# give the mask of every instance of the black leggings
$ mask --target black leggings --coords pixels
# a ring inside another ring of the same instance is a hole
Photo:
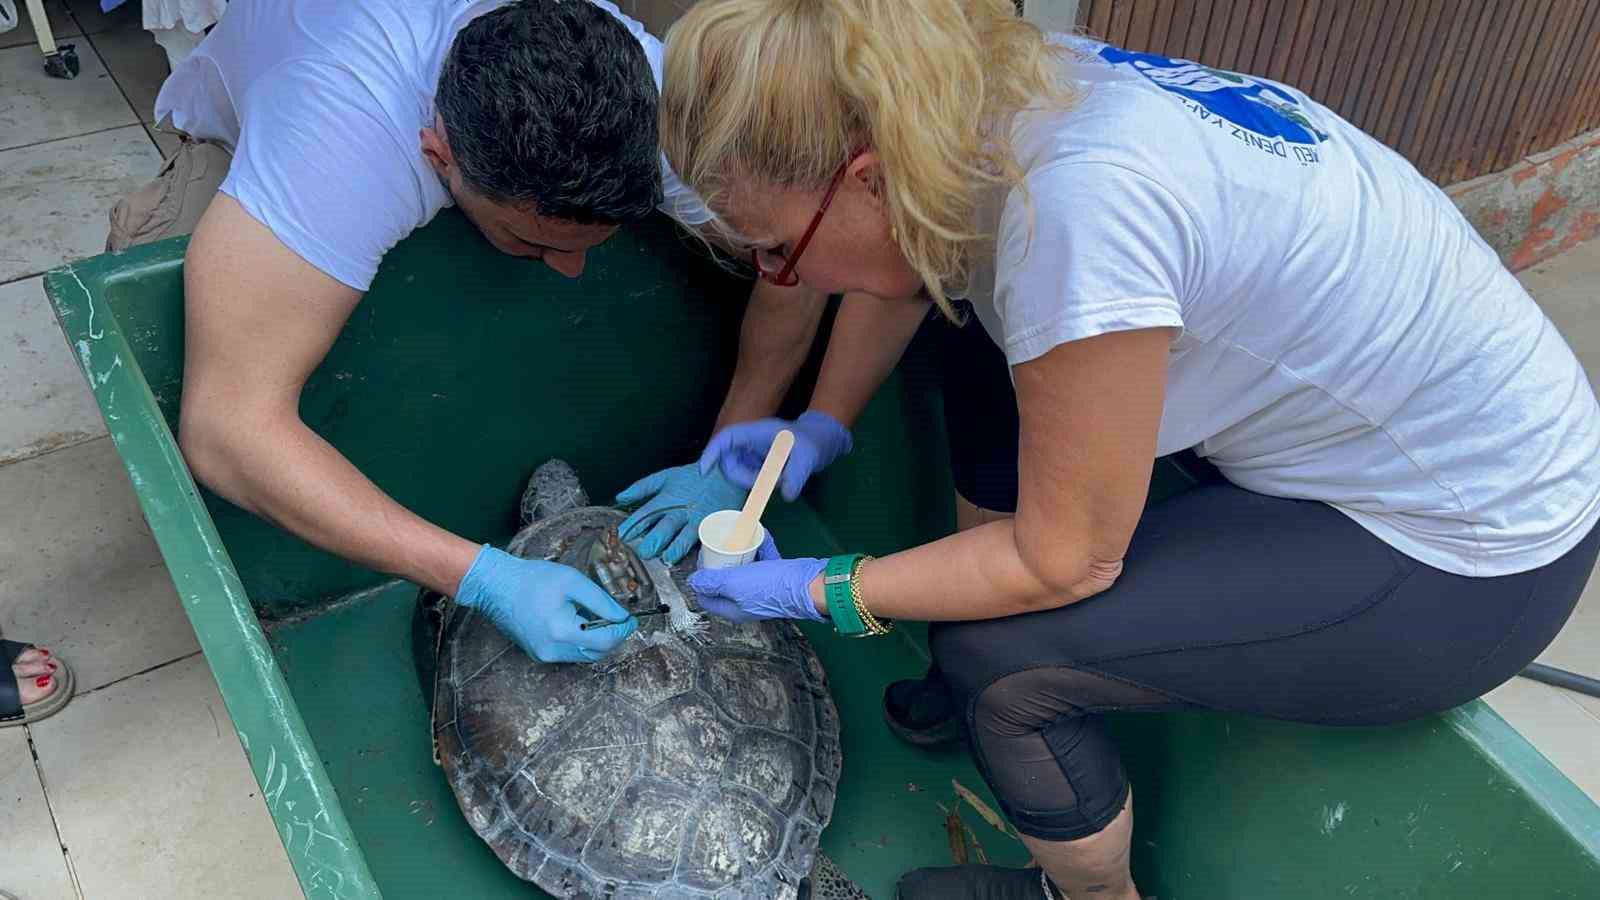
[[[1528,573],[1470,579],[1410,560],[1325,503],[1268,498],[1230,485],[1214,483],[1148,508],[1133,538],[1120,579],[1102,595],[1056,610],[987,621],[936,624],[929,634],[933,656],[965,714],[970,745],[987,780],[1019,831],[1041,839],[1070,840],[1099,832],[1119,813],[1129,790],[1118,756],[1099,713],[1112,710],[1160,711],[1201,708],[1327,725],[1375,725],[1399,722],[1448,709],[1480,696],[1516,674],[1551,642],[1571,613],[1596,561],[1600,529],[1557,561]]]
[[[1557,561],[1528,572],[1488,579],[1459,576],[1424,565],[1397,551],[1324,503],[1265,497],[1225,483],[1210,483],[1147,508],[1124,558],[1124,571],[1109,591],[1057,610],[984,621],[935,624],[929,634],[934,661],[964,714],[972,753],[1012,822],[1024,834],[1047,840],[1079,839],[1102,830],[1123,808],[1129,786],[1100,713],[1113,710],[1158,711],[1201,708],[1325,725],[1382,725],[1436,713],[1472,700],[1512,677],[1549,645],[1571,613],[1600,552],[1600,528]],[[1015,502],[1015,449],[973,447],[979,434],[1004,445],[1004,424],[992,420],[1005,403],[974,404],[972,369],[963,366],[962,388],[946,397],[958,490],[982,507],[1010,512]],[[991,391],[1011,386],[989,379]]]

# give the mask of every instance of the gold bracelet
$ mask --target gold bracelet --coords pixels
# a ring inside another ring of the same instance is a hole
[[[866,628],[866,635],[880,635],[887,634],[893,627],[892,620],[880,620],[866,606],[861,596],[860,583],[860,574],[865,563],[874,558],[870,556],[863,556],[854,568],[851,574],[849,584],[851,599],[856,610]]]

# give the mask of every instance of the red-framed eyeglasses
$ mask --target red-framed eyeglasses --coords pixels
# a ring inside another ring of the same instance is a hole
[[[832,178],[817,211],[790,254],[785,258],[782,266],[774,273],[763,266],[761,260],[762,250],[752,249],[751,254],[752,262],[759,277],[774,285],[787,287],[799,284],[799,277],[795,272],[795,268],[827,211],[848,169],[863,152],[858,150],[846,162],[841,165]]]

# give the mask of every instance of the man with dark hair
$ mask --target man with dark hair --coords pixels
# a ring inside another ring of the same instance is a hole
[[[235,0],[218,26],[164,84],[155,111],[183,140],[156,180],[112,211],[111,250],[193,230],[185,262],[186,355],[179,441],[192,472],[218,494],[343,557],[444,592],[485,613],[531,654],[548,661],[593,661],[617,646],[637,625],[606,593],[576,570],[479,546],[415,516],[386,495],[299,419],[298,396],[370,284],[385,252],[447,205],[456,204],[498,250],[540,261],[570,278],[582,273],[586,251],[658,207],[692,225],[711,216],[666,167],[657,145],[656,110],[661,68],[661,43],[609,3],[580,0],[361,0]],[[615,625],[582,631],[579,606]]]
[[[435,97],[441,128],[424,135],[424,150],[442,159],[447,152],[455,159],[454,173],[470,194],[497,204],[536,209],[543,216],[588,224],[615,224],[645,218],[661,201],[655,77],[637,39],[617,20],[588,4],[544,2],[530,9],[521,3],[485,13],[461,31],[444,61]],[[450,135],[448,147],[435,139],[442,134]],[[463,203],[463,210],[474,216],[473,205]],[[453,181],[451,193],[462,193]]]

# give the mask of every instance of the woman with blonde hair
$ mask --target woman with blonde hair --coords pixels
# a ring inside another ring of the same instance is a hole
[[[956,339],[942,363],[960,398],[950,428],[965,528],[947,538],[882,558],[776,559],[694,576],[705,606],[728,617],[828,619],[843,634],[879,633],[892,618],[929,620],[936,672],[886,692],[888,719],[902,737],[926,744],[964,731],[982,772],[1044,871],[963,867],[912,872],[899,885],[902,898],[1137,898],[1128,867],[1133,801],[1102,711],[1202,708],[1331,725],[1383,725],[1437,712],[1475,698],[1515,674],[1551,641],[1571,612],[1600,548],[1600,410],[1582,368],[1550,323],[1449,202],[1405,161],[1297,90],[1272,82],[1039,30],[1015,17],[1010,0],[701,0],[669,31],[661,112],[664,147],[672,166],[717,214],[717,237],[745,246],[765,280],[847,293],[810,412],[795,423],[766,420],[731,425],[713,438],[701,465],[745,482],[779,426],[800,434],[787,492],[850,446],[848,426],[932,308],[999,350]],[[1216,481],[1144,509],[1153,460],[1188,447],[1221,472]]]

